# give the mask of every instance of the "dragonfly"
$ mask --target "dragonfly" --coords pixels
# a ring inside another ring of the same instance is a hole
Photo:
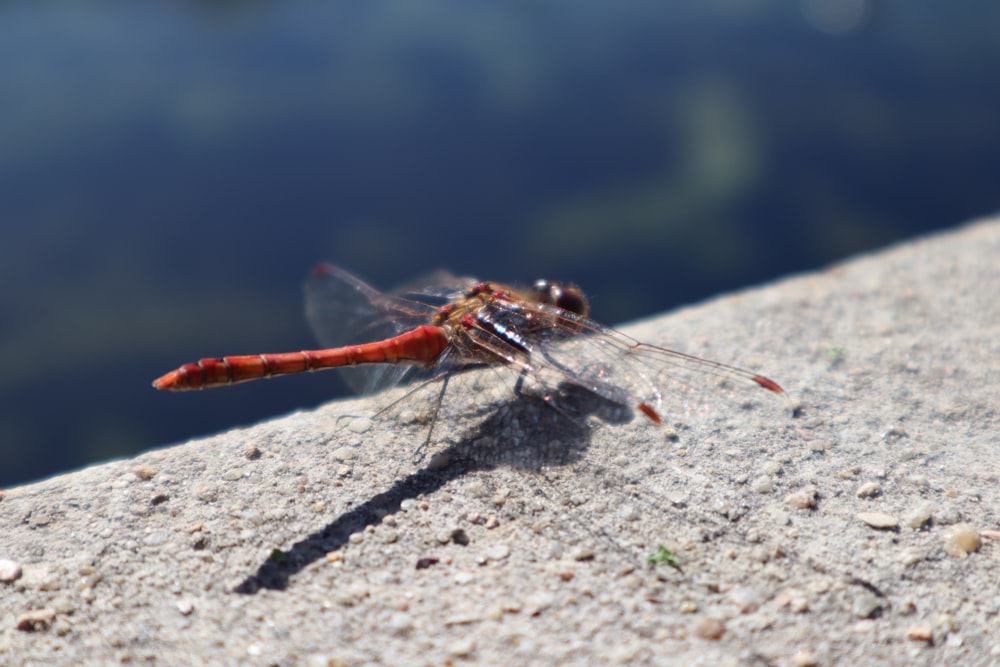
[[[375,393],[406,382],[442,380],[440,397],[450,379],[483,366],[513,370],[515,394],[529,381],[548,399],[567,386],[581,388],[660,425],[668,416],[667,408],[686,410],[686,404],[704,405],[700,396],[762,389],[780,395],[783,387],[765,376],[733,366],[645,343],[591,319],[589,303],[579,286],[541,279],[526,289],[454,276],[440,271],[392,293],[382,293],[345,270],[322,263],[313,269],[306,283],[306,312],[312,329],[325,348],[293,352],[207,358],[181,366],[152,381],[156,389],[180,391],[204,389],[259,379],[331,368],[341,369],[350,388],[362,393]]]

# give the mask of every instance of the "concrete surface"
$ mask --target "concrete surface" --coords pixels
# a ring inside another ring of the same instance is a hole
[[[1000,363],[1000,222],[992,221],[910,243],[626,327],[637,338],[764,372],[787,388],[788,402],[762,391],[732,398],[709,378],[697,410],[686,404],[662,427],[568,399],[558,411],[529,397],[492,404],[477,398],[482,413],[435,425],[430,456],[413,461],[428,428],[418,409],[394,406],[375,416],[372,400],[344,402],[3,491],[0,510],[0,663],[44,665],[162,664],[261,665],[448,664],[1000,665],[1000,441],[997,420]],[[661,545],[678,558],[679,567],[646,561]],[[488,370],[459,389],[495,385],[496,373]]]

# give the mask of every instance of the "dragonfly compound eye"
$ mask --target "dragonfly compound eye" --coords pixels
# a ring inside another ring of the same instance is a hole
[[[589,310],[589,305],[585,297],[580,289],[573,285],[561,286],[556,296],[555,305],[562,309],[580,316],[587,317]]]
[[[589,312],[589,305],[586,298],[580,289],[574,285],[540,279],[535,282],[532,288],[535,298],[538,302],[556,306],[561,309],[586,318]]]

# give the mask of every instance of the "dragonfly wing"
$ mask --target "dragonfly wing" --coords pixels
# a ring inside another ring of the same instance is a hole
[[[308,321],[320,344],[332,348],[383,340],[401,334],[429,321],[436,309],[432,305],[382,293],[344,270],[329,264],[321,264],[313,269],[305,285],[306,311]],[[341,369],[341,375],[352,390],[359,393],[374,393],[402,382],[420,368],[410,365],[378,365]]]
[[[581,334],[571,338],[562,337],[550,344],[548,337],[541,337],[531,361],[545,367],[548,373],[558,375],[563,381],[581,386],[605,398],[623,404],[655,422],[673,419],[704,418],[724,407],[729,415],[733,406],[745,406],[761,395],[762,388],[780,394],[780,387],[769,380],[749,371],[636,341],[627,335],[589,320],[580,320]]]
[[[608,400],[638,412],[655,422],[675,417],[703,416],[726,403],[740,405],[752,400],[753,392],[763,388],[779,394],[782,390],[775,383],[749,371],[639,342],[620,332],[583,317],[549,305],[499,301],[484,307],[483,318],[494,323],[494,331],[519,331],[523,339],[517,341],[517,346],[527,351],[527,357],[516,361],[544,391],[553,392],[568,384],[581,387]],[[507,341],[499,340],[489,344],[501,352],[508,347]]]
[[[452,301],[460,296],[468,287],[476,282],[476,278],[468,277],[459,277],[444,269],[438,269],[413,280],[409,281],[393,290],[391,294],[396,297],[416,301],[437,307]]]

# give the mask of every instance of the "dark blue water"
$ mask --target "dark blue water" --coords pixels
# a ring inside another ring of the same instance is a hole
[[[341,391],[338,377],[320,374],[188,395],[157,394],[148,383],[167,369],[203,356],[297,349],[314,345],[302,316],[301,281],[314,262],[331,259],[386,287],[439,266],[496,280],[569,279],[590,292],[596,317],[612,324],[825,263],[1000,209],[1000,41],[1000,5],[990,2],[889,1],[715,2],[603,1],[381,3],[365,2],[3,3],[0,9],[0,468],[2,486],[321,403]]]

